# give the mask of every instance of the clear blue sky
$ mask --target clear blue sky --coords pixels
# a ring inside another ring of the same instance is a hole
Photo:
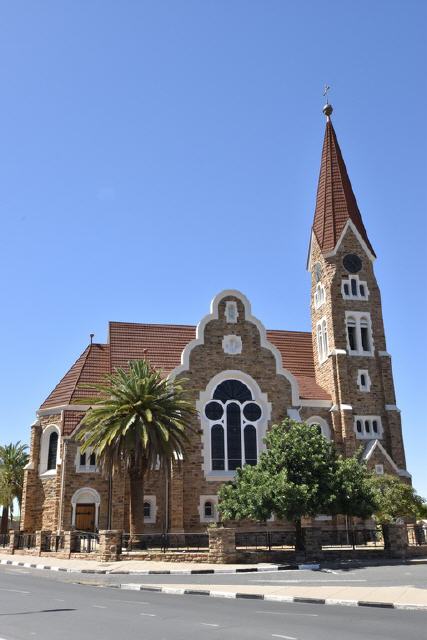
[[[3,0],[0,4],[0,57],[1,337],[2,343],[0,441],[27,440],[37,407],[84,348],[92,331],[99,342],[105,341],[108,320],[195,323],[206,313],[212,296],[224,288],[239,288],[251,299],[254,312],[268,328],[309,330],[309,278],[305,268],[324,131],[322,86],[330,83],[335,127],[371,241],[377,253],[376,273],[382,290],[388,349],[393,355],[398,404],[402,408],[408,463],[418,490],[427,496],[426,449],[426,213],[427,137],[426,44],[427,4],[421,0],[394,1],[224,0],[213,1]]]

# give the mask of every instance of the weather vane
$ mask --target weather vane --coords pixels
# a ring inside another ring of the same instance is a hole
[[[329,85],[325,84],[324,89],[323,96],[326,97],[326,104],[329,104],[328,99],[328,92],[329,92],[331,87]]]

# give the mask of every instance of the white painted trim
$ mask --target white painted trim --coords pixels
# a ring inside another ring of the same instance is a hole
[[[52,423],[44,426],[41,436],[39,454],[39,463],[38,467],[40,476],[43,477],[55,475],[57,466],[62,463],[60,454],[61,450],[61,434],[60,427],[56,424]],[[47,468],[50,436],[55,431],[58,435],[57,448],[56,465],[55,469],[48,470]]]
[[[370,459],[375,449],[378,448],[392,467],[396,472],[399,476],[411,478],[411,474],[407,471],[399,468],[385,449],[381,442],[377,439],[370,441],[367,445],[362,457],[366,462]]]
[[[382,438],[383,434],[383,427],[382,423],[381,416],[377,415],[354,415],[353,420],[353,427],[356,439],[361,440],[369,440]],[[357,432],[357,421],[362,421],[362,433]],[[369,421],[371,429],[368,433],[365,428],[365,421]],[[378,430],[376,433],[373,429],[373,423],[375,420],[377,423]]]
[[[218,504],[218,495],[200,495],[199,502],[198,513],[199,511],[200,522],[205,523],[214,523],[219,521]],[[213,515],[209,517],[205,515],[204,510],[206,502],[211,502],[213,509]]]
[[[95,528],[98,529],[100,501],[101,502],[99,493],[95,489],[88,487],[82,487],[76,491],[73,495],[71,499],[72,511],[72,527],[76,527],[76,504],[82,503],[95,504]]]
[[[98,473],[99,471],[97,465],[90,465],[89,460],[90,462],[90,457],[93,452],[93,450],[91,447],[84,452],[81,452],[81,446],[78,445],[75,458],[75,469],[76,473]],[[83,453],[86,455],[86,465],[80,465],[80,455]]]
[[[381,357],[390,357],[391,359],[391,354],[386,351],[378,351],[378,356]]]
[[[401,413],[401,411],[396,405],[390,404],[386,404],[385,406],[385,410],[388,411],[395,411],[399,413]]]
[[[227,323],[233,324],[237,323],[238,317],[238,312],[237,303],[234,301],[228,301],[226,302],[225,311],[225,315]]]
[[[299,402],[299,406],[302,407],[308,407],[327,408],[331,408],[332,404],[332,401],[328,400],[318,399],[301,399]]]
[[[336,244],[334,249],[330,252],[324,255],[325,259],[336,255],[345,236],[348,230],[351,229],[368,257],[373,263],[376,259],[372,253],[356,227],[350,218],[346,223],[340,236]]]
[[[370,392],[371,386],[372,383],[370,378],[369,371],[366,369],[360,369],[358,370],[357,379],[357,385],[360,392],[364,392],[365,393]],[[365,376],[366,384],[365,386],[362,385],[361,380],[362,375]]]
[[[228,355],[240,355],[242,351],[242,341],[241,336],[233,334],[225,335],[222,340],[222,348],[224,353]]]
[[[335,348],[336,349],[331,350],[330,355],[347,355],[347,350],[343,349],[339,349]]]
[[[63,411],[73,411],[84,412],[88,410],[91,405],[81,404],[76,405],[70,404],[63,405],[59,405],[54,407],[43,409],[39,409],[36,413],[37,417],[60,414]]]
[[[235,471],[231,471],[225,470],[215,471],[211,469],[211,436],[210,438],[211,422],[205,417],[204,408],[211,399],[216,388],[220,383],[226,380],[233,379],[238,380],[245,384],[251,391],[253,396],[253,401],[257,403],[261,406],[262,414],[259,420],[251,424],[255,425],[257,433],[257,454],[259,459],[260,452],[266,449],[263,441],[271,415],[272,406],[268,399],[267,394],[262,392],[258,384],[252,377],[240,370],[225,370],[214,376],[209,382],[205,390],[200,392],[199,398],[196,402],[196,408],[200,416],[202,431],[201,437],[203,462],[202,466],[206,479],[214,481],[223,480],[229,480],[235,477]],[[226,431],[224,436],[226,439]]]
[[[348,355],[352,356],[373,357],[375,349],[372,327],[371,314],[367,310],[366,312],[345,310],[345,319],[346,335]],[[361,321],[366,319],[367,323],[370,351],[362,351],[361,325]],[[348,334],[348,322],[350,318],[353,318],[355,322],[355,336],[357,348],[356,350],[351,350]]]
[[[181,364],[172,371],[169,375],[169,379],[173,379],[178,375],[186,371],[190,368],[190,356],[193,349],[197,346],[204,344],[204,332],[207,324],[213,320],[218,319],[219,315],[218,311],[220,302],[227,297],[234,297],[239,299],[243,304],[245,311],[245,320],[255,325],[259,332],[261,348],[266,348],[273,354],[276,366],[276,374],[284,377],[290,382],[292,393],[292,404],[299,407],[299,393],[298,382],[291,372],[283,368],[283,364],[280,352],[274,345],[267,340],[266,330],[262,322],[252,315],[250,302],[245,295],[236,290],[224,290],[215,296],[211,303],[210,313],[201,320],[196,329],[196,338],[188,343],[181,354]]]
[[[148,517],[144,516],[144,524],[155,524],[157,519],[157,502],[156,495],[144,495],[143,502],[146,503],[146,502],[150,504],[150,516]]]
[[[299,409],[295,408],[288,408],[287,411],[287,416],[291,419],[298,422],[302,422],[301,416],[299,412]]]
[[[329,425],[327,421],[323,418],[319,416],[312,416],[306,420],[305,419],[305,423],[309,425],[317,424],[321,427],[322,434],[326,439],[330,441],[331,439],[331,430]]]
[[[384,475],[384,465],[382,464],[376,464],[375,467],[375,473],[378,475]]]
[[[368,301],[370,292],[366,281],[361,281],[358,274],[348,274],[347,279],[342,278],[341,289],[342,296],[344,300],[353,300]],[[355,296],[352,292],[351,282],[352,280],[356,281],[357,294]],[[361,284],[365,290],[365,294],[363,297],[360,293],[360,288]],[[346,294],[344,289],[346,284],[349,290],[349,294]]]

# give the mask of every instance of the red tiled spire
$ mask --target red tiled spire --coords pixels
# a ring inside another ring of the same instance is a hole
[[[328,253],[334,249],[348,220],[352,221],[371,252],[375,257],[375,253],[368,238],[356,200],[332,123],[329,116],[332,111],[331,105],[326,105],[325,110],[327,119],[316,202],[316,206],[313,224],[313,231],[323,253]]]

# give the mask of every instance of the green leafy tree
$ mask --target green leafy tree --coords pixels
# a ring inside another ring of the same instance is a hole
[[[334,445],[323,437],[316,427],[286,419],[281,423],[272,427],[265,437],[267,449],[261,455],[258,465],[254,467],[247,465],[237,471],[235,481],[221,487],[219,494],[220,499],[219,508],[223,520],[248,519],[266,521],[273,513],[277,518],[293,521],[296,533],[296,550],[304,550],[304,543],[301,523],[302,517],[339,513],[368,518],[376,508],[375,493],[372,488],[370,474],[357,456],[347,459],[337,456]]]
[[[9,514],[13,513],[13,504],[15,500],[18,502],[19,510],[21,510],[22,495],[24,478],[24,469],[28,462],[29,458],[27,451],[28,447],[19,441],[17,443],[0,446],[0,504],[2,504],[2,514],[0,528],[0,533],[6,533],[8,528]]]
[[[375,518],[382,524],[395,522],[399,519],[415,519],[427,517],[427,503],[416,491],[412,486],[403,482],[399,478],[386,474],[384,475],[375,475],[372,479],[373,486],[376,494],[377,508],[375,512]]]
[[[233,519],[248,518],[256,520],[265,520],[273,514],[280,519],[286,519],[294,522],[296,533],[296,550],[304,550],[301,520],[304,516],[314,516],[320,513],[330,513],[336,500],[335,489],[336,454],[332,444],[321,435],[316,427],[286,419],[282,423],[273,426],[267,434],[265,440],[267,450],[261,454],[257,467],[246,466],[237,471],[236,480],[231,484],[225,485],[220,491],[219,509],[223,519]]]
[[[378,507],[377,496],[372,480],[372,474],[367,468],[366,464],[361,460],[360,451],[353,456],[348,458],[338,457],[335,475],[335,487],[336,499],[331,512],[337,514],[345,515],[351,517],[359,517],[365,519],[371,517]]]
[[[182,458],[188,438],[189,423],[195,412],[194,406],[186,399],[183,385],[177,381],[168,381],[145,360],[130,361],[128,371],[120,368],[106,378],[106,383],[95,385],[98,396],[91,398],[85,398],[84,403],[92,405],[83,418],[83,426],[77,438],[82,442],[82,450],[92,449],[96,455],[97,462],[105,474],[126,472],[129,478],[130,488],[130,536],[143,532],[144,524],[143,502],[144,482],[147,473],[159,463],[164,468],[171,460]]]

